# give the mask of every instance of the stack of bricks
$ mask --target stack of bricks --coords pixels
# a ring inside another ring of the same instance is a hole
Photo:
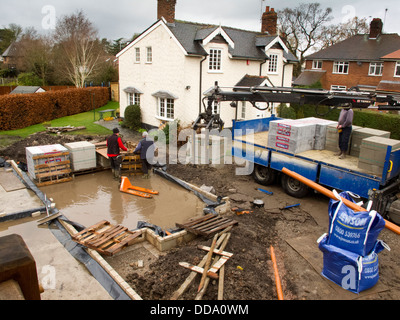
[[[389,147],[392,147],[392,152],[400,149],[400,141],[392,139],[377,136],[373,136],[362,140],[361,149],[360,147],[359,163],[358,167],[361,169],[366,170],[376,175],[381,175],[385,166],[385,162]]]
[[[337,123],[329,125],[328,124],[326,135],[326,142],[325,149],[330,151],[337,152],[339,151],[339,132],[337,128]],[[352,137],[353,137],[356,131],[362,129],[362,127],[353,125]],[[350,150],[351,146],[351,139],[350,139],[349,143],[349,147],[348,150]]]
[[[378,130],[376,129],[366,128],[362,128],[355,131],[354,132],[352,136],[351,143],[350,155],[355,157],[359,157],[362,143],[363,140],[370,137],[375,136],[386,138],[390,138],[391,133],[387,131]]]

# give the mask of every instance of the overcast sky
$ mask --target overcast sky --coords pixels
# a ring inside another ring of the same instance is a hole
[[[54,21],[64,15],[73,13],[81,9],[97,28],[99,32],[99,37],[114,40],[120,38],[130,38],[133,34],[142,32],[157,20],[157,0],[70,0],[66,1],[56,0],[0,0],[0,27],[6,27],[11,23],[16,23],[25,28],[32,26],[41,33],[49,32],[54,25]],[[259,31],[261,15],[267,5],[278,11],[288,7],[296,7],[300,2],[296,0],[202,0],[177,0],[176,13],[176,19],[202,23],[219,24],[248,30]],[[327,0],[306,0],[302,3],[319,2],[323,8],[331,7],[333,10],[334,24],[355,16],[361,17],[385,19],[385,9],[388,9],[384,29],[386,33],[400,33],[400,8],[398,0],[363,1]]]

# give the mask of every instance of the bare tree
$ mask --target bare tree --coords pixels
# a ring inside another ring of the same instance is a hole
[[[319,44],[323,30],[323,25],[332,19],[332,9],[330,8],[322,9],[320,3],[309,3],[307,4],[301,3],[297,8],[286,8],[278,12],[278,15],[280,23],[280,28],[289,49],[300,61],[294,73],[296,75],[300,74],[302,65],[307,52],[316,45]]]
[[[364,34],[369,32],[369,26],[367,18],[354,17],[354,18],[346,22],[336,25],[331,25],[323,27],[321,35],[322,49],[326,48],[351,37],[358,34]]]
[[[90,80],[90,78],[95,73],[98,62],[104,50],[101,44],[97,39],[97,30],[81,10],[69,16],[67,15],[61,18],[57,23],[54,38],[56,43],[57,59],[57,63],[59,66],[59,75],[72,83],[77,87],[84,87],[86,81]]]

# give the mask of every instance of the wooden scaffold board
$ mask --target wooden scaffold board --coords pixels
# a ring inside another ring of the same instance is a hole
[[[194,234],[209,237],[220,231],[225,229],[231,226],[235,226],[239,223],[237,221],[212,214],[210,214],[201,218],[193,220],[183,224],[176,224],[177,227],[182,228]]]
[[[133,244],[134,240],[142,234],[142,231],[137,231],[133,232],[128,230],[127,228],[120,225],[115,226],[110,224],[110,222],[103,220],[95,225],[84,230],[71,237],[74,241],[91,249],[93,249],[104,255],[111,256],[117,253],[127,246]]]

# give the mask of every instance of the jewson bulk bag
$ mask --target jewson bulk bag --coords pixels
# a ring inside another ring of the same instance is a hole
[[[343,288],[354,293],[359,293],[375,286],[379,279],[379,261],[378,254],[385,248],[389,250],[391,249],[383,242],[379,240],[376,242],[370,254],[364,257],[357,254],[337,247],[332,245],[328,244],[328,237],[326,234],[319,239],[319,247],[322,252],[324,257],[323,260],[324,264],[322,274],[323,276],[337,284]]]
[[[344,198],[355,203],[355,202],[348,192],[344,192],[338,195],[338,200],[331,200],[329,204],[330,229],[329,231],[328,244],[335,246],[342,249],[347,250],[362,256],[367,256],[373,249],[381,232],[385,226],[385,221],[380,214],[375,211],[356,212],[345,205],[340,197]]]

